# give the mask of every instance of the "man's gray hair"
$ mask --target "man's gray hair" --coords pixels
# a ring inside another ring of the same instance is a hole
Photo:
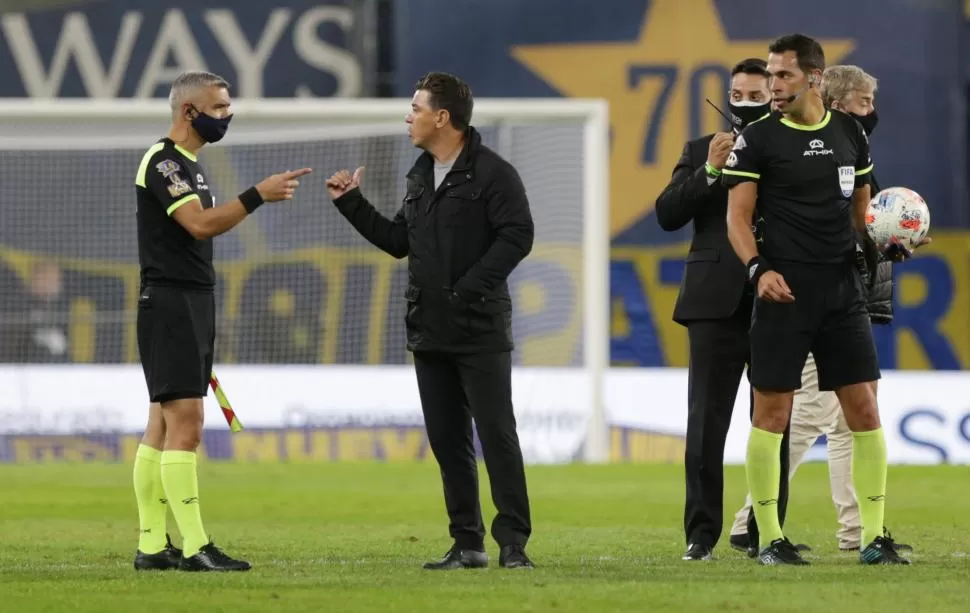
[[[189,71],[182,73],[173,81],[169,96],[169,102],[173,115],[177,113],[183,102],[193,94],[196,90],[207,87],[216,86],[228,89],[230,86],[227,80],[220,76],[210,72],[204,71]]]
[[[823,71],[822,88],[822,95],[824,104],[830,107],[836,100],[843,105],[854,93],[867,94],[875,93],[878,85],[877,79],[857,66],[851,65],[835,65],[827,68]]]

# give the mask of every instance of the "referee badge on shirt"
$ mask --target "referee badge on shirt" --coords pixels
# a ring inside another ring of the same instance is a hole
[[[847,198],[851,196],[855,185],[855,170],[853,166],[840,166],[838,169],[840,186],[842,195]]]
[[[164,178],[168,178],[177,173],[181,169],[178,163],[170,159],[164,159],[155,166],[158,171]]]

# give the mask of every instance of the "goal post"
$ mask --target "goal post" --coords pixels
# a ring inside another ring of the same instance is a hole
[[[386,215],[393,215],[402,199],[405,173],[418,154],[407,140],[403,120],[410,107],[409,99],[241,99],[233,102],[234,118],[225,141],[207,146],[200,158],[219,203],[268,174],[304,165],[315,169],[292,203],[241,226],[234,238],[216,238],[216,256],[227,326],[218,333],[232,344],[219,350],[232,363],[260,363],[260,356],[271,355],[265,362],[284,364],[403,364],[403,297],[394,261],[355,236],[352,228],[329,208],[321,206],[324,177],[335,170],[365,165],[363,192]],[[136,262],[132,189],[133,159],[167,131],[171,112],[166,100],[0,100],[0,166],[4,178],[0,190],[0,245],[4,266],[24,280],[37,253],[68,263],[79,271],[72,282],[80,287],[99,271],[124,269],[123,297],[113,301],[96,295],[89,306],[74,302],[61,319],[72,328],[66,363],[129,363],[136,361],[131,266]],[[483,134],[483,141],[516,166],[525,184],[536,223],[534,251],[513,275],[521,294],[514,295],[517,370],[570,367],[585,377],[589,416],[582,457],[587,462],[606,462],[610,452],[603,381],[609,365],[609,120],[606,100],[484,98],[475,100],[472,124]],[[267,286],[266,308],[304,316],[302,353],[288,344],[280,350],[280,329],[258,330],[241,313],[250,295],[261,292]],[[302,258],[340,260],[319,265],[335,267],[316,288],[298,271]],[[271,280],[256,282],[252,261],[279,262]],[[17,325],[17,309],[0,299],[0,319]],[[323,296],[322,314],[301,302],[300,294]]]

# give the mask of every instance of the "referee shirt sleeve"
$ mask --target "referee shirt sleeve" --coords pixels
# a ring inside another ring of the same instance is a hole
[[[871,157],[869,142],[868,138],[860,123],[852,119],[856,129],[857,153],[857,159],[855,165],[855,188],[857,189],[870,183],[871,174],[874,167]]]
[[[143,172],[139,172],[139,178],[142,182],[141,186],[147,189],[163,206],[167,215],[171,216],[178,208],[194,199],[200,198],[190,180],[188,170],[183,167],[183,163],[174,157],[163,153],[151,157],[148,161],[147,165]]]
[[[736,139],[733,148],[728,157],[722,173],[722,183],[725,187],[730,188],[741,183],[751,181],[756,182],[760,180],[761,174],[760,144],[758,135],[751,128],[755,126],[748,126]]]

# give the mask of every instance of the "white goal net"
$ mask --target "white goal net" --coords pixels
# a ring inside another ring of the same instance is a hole
[[[363,194],[387,216],[394,216],[403,199],[404,176],[419,153],[409,142],[403,121],[408,100],[237,101],[228,136],[199,154],[217,203],[224,202],[271,173],[306,166],[313,168],[292,202],[267,205],[233,231],[215,239],[218,323],[216,364],[269,366],[348,365],[367,367],[408,364],[404,326],[406,263],[387,256],[362,239],[330,203],[323,181],[334,171],[364,166]],[[136,365],[135,306],[139,282],[133,180],[142,153],[168,130],[169,110],[165,101],[62,101],[0,102],[0,362],[5,364]],[[609,329],[607,152],[609,139],[605,103],[596,100],[476,100],[473,121],[486,143],[515,165],[526,187],[536,225],[535,249],[509,278],[514,307],[515,366],[519,369],[566,369],[583,377],[591,422],[584,455],[589,459],[603,459],[606,448],[601,382],[608,360]]]

